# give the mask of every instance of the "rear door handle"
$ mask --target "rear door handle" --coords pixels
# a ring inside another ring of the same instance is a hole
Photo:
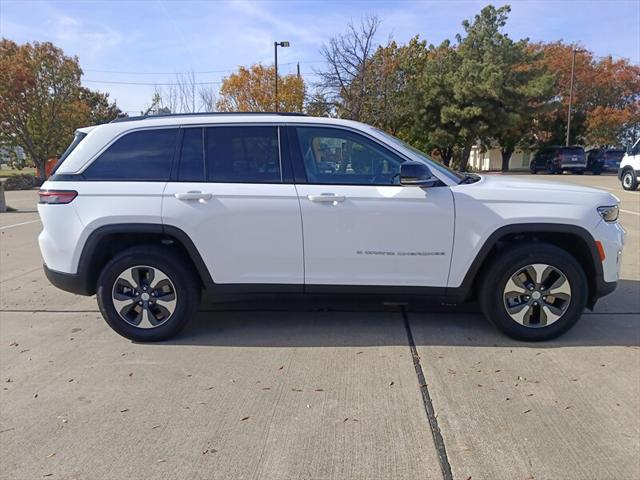
[[[308,195],[308,199],[313,202],[325,203],[329,203],[342,202],[345,200],[345,196],[340,195],[336,195],[332,193],[323,193],[319,195]]]
[[[214,196],[210,193],[204,193],[200,191],[188,191],[190,192],[175,193],[173,196],[179,200],[189,201],[192,200],[210,200]]]

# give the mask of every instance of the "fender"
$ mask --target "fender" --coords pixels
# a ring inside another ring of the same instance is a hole
[[[107,236],[115,234],[150,234],[165,235],[173,238],[180,243],[193,263],[204,285],[210,285],[214,283],[211,275],[197,249],[187,234],[179,228],[173,226],[151,223],[123,223],[103,226],[96,229],[87,238],[80,257],[76,277],[82,288],[76,289],[76,293],[87,295],[95,294],[95,282],[99,274],[92,261],[100,254],[99,249],[101,241]]]
[[[592,309],[596,299],[609,293],[615,286],[611,287],[604,281],[602,265],[594,238],[587,230],[579,226],[553,223],[525,223],[507,225],[499,228],[486,239],[468,270],[461,285],[457,287],[447,287],[446,294],[447,298],[463,301],[471,295],[474,282],[478,276],[480,269],[491,251],[501,239],[518,234],[565,234],[577,236],[583,241],[589,251],[590,263],[585,270],[590,288],[589,305]],[[569,250],[572,255],[580,260],[581,255],[575,253],[579,247],[573,251]],[[590,267],[592,270],[593,275],[590,275]]]

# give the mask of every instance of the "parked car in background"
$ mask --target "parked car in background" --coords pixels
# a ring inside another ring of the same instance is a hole
[[[534,174],[543,170],[553,174],[560,174],[566,171],[576,174],[583,174],[587,166],[586,156],[583,148],[578,146],[548,146],[538,150],[530,164],[530,171]]]
[[[622,158],[618,172],[618,177],[620,180],[624,189],[632,191],[637,189],[640,182],[640,139],[638,139],[633,146],[634,147],[629,148]]]
[[[611,149],[595,148],[586,151],[587,161],[587,170],[592,172],[594,175],[598,175],[603,172],[610,171],[618,171],[622,159],[625,153],[625,151],[621,149]]]

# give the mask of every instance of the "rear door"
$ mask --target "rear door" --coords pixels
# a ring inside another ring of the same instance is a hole
[[[354,131],[331,127],[294,127],[290,131],[294,145],[292,149],[296,179],[302,214],[304,236],[305,288],[312,290],[314,285],[413,286],[446,287],[453,239],[454,217],[453,198],[449,186],[423,188],[399,185],[400,164],[405,160],[377,141]]]
[[[269,125],[221,126],[182,128],[178,166],[163,195],[163,222],[181,229],[191,238],[208,268],[216,284],[289,284],[303,286],[302,228],[299,203],[290,172],[281,154],[279,139],[279,127]]]

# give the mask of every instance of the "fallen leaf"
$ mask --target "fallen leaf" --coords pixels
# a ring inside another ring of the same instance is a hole
[[[13,341],[12,342],[9,346],[16,347],[19,345],[17,342]]]
[[[52,453],[49,454],[49,456],[48,454],[46,458],[51,458],[57,454],[54,452]]]
[[[6,381],[6,383],[10,383],[14,381],[10,378],[7,378]]]
[[[574,381],[574,382],[579,380],[577,379],[579,378],[574,378],[570,380],[573,381]]]
[[[494,373],[498,373],[502,370],[498,369],[497,370],[496,369]]]
[[[68,383],[70,383],[74,381],[74,379],[72,378],[68,380]]]
[[[130,410],[127,408],[123,408],[125,409],[121,409],[120,412],[123,413],[127,412]]]
[[[157,425],[153,425],[151,428],[151,429],[155,429],[160,427],[161,425],[159,424],[155,424]]]
[[[566,405],[565,410],[567,410],[573,407],[570,405],[568,406],[567,407]]]
[[[526,378],[521,376],[519,376],[518,375],[517,380],[522,381],[526,381]]]
[[[343,422],[343,423],[348,421],[350,419],[348,417],[344,419]]]
[[[214,386],[211,386],[207,388],[207,390],[211,390],[215,388]]]
[[[481,384],[477,384],[478,387],[482,388],[484,386]]]
[[[394,383],[392,380],[389,384],[389,386],[393,386],[394,384]]]
[[[159,463],[164,463],[167,461],[164,459],[160,459],[156,462]]]
[[[322,392],[325,391],[321,388],[317,388],[319,389],[315,389],[314,391],[318,392]]]
[[[448,369],[448,373],[454,375],[456,374],[456,371],[452,369]]]
[[[133,375],[133,372],[131,372],[127,375],[130,377],[134,376]]]
[[[241,421],[245,421],[249,419],[251,417],[247,416],[245,418],[244,416],[241,420]]]
[[[524,414],[528,413],[532,411],[533,410],[529,409],[523,412],[523,414]]]
[[[271,390],[271,388],[269,387],[263,387],[262,390]]]
[[[44,474],[43,477],[48,477],[53,476],[53,473],[46,473],[48,474]]]
[[[510,397],[508,397],[504,400],[507,401],[511,400],[510,399]]]
[[[34,398],[37,398],[38,397],[38,393],[35,393],[34,396]]]
[[[280,366],[279,369],[279,370],[283,370],[284,366]]]
[[[30,349],[23,349],[25,350],[21,350],[20,353],[25,353],[30,351]]]
[[[363,352],[364,351],[360,351],[356,352],[356,355],[362,354]]]
[[[534,394],[532,393],[530,393],[525,396],[529,397],[534,396]]]
[[[290,390],[293,390],[291,391],[297,392],[301,392],[304,390],[294,388]]]

